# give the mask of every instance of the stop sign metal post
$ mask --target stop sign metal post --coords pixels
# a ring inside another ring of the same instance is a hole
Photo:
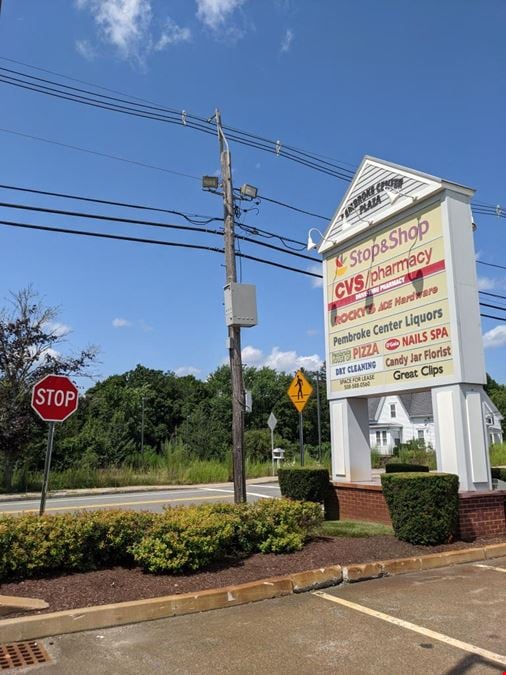
[[[43,515],[46,501],[50,466],[53,446],[55,423],[64,421],[78,409],[78,391],[76,385],[66,376],[49,374],[33,386],[31,405],[42,420],[49,423],[47,447],[45,459],[43,480],[39,515]]]

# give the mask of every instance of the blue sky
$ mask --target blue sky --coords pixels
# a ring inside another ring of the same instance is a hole
[[[474,187],[477,201],[506,206],[504,175],[506,48],[504,37],[506,6],[502,0],[455,0],[408,3],[403,0],[310,0],[51,0],[5,0],[0,18],[0,56],[61,73],[206,117],[220,107],[224,123],[334,159],[352,170],[366,153]],[[0,228],[0,297],[32,283],[49,304],[61,307],[60,321],[71,329],[68,348],[94,343],[100,348],[100,377],[142,365],[204,377],[226,358],[223,301],[224,267],[219,254]],[[1,131],[0,183],[136,203],[221,217],[221,198],[201,191],[199,176],[216,173],[219,166],[217,138],[190,129],[86,107],[1,84],[1,128],[126,158],[170,170],[162,171],[112,160]],[[310,277],[242,260],[241,280],[257,285],[259,326],[242,331],[246,362],[290,371],[301,365],[314,368],[324,355],[322,293]],[[235,186],[251,182],[264,195],[330,217],[343,195],[348,183],[256,149],[232,144]],[[4,219],[220,246],[220,238],[200,233],[160,231],[141,226],[100,223],[2,208]],[[246,224],[304,240],[310,227],[325,227],[325,222],[263,201],[257,210],[242,214]],[[504,265],[505,220],[477,214],[476,248],[481,260]],[[506,325],[483,318],[488,372],[506,383]],[[2,201],[84,210],[136,218],[138,212],[0,190]],[[506,270],[478,266],[481,289],[500,294],[506,290]],[[243,242],[242,251],[305,269],[312,263]],[[55,77],[3,60],[0,65],[43,77]],[[175,216],[147,213],[148,219],[183,222]]]

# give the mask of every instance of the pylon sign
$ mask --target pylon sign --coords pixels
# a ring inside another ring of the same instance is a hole
[[[305,377],[302,371],[298,370],[293,379],[288,389],[288,394],[293,404],[299,412],[302,412],[312,394],[313,390],[312,386]]]

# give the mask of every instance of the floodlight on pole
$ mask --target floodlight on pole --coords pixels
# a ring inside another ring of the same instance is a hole
[[[254,186],[245,183],[241,186],[240,191],[241,195],[244,197],[251,199],[256,199],[258,194],[258,189]]]
[[[217,176],[203,176],[202,179],[202,188],[205,189],[217,189],[219,185],[219,180]]]

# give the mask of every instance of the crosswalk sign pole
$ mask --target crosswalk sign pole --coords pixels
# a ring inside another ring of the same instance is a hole
[[[304,451],[303,428],[303,415],[302,411],[300,412],[299,413],[299,429],[300,451],[300,462],[301,466],[304,466]]]

